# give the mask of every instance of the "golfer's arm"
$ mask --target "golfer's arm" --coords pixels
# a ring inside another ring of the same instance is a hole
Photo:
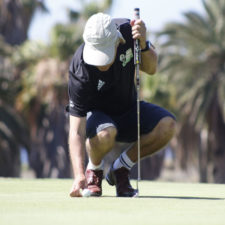
[[[84,166],[85,150],[86,122],[86,118],[84,117],[80,118],[78,117],[70,116],[70,120],[69,137],[69,152],[72,165],[73,171],[75,178],[80,176],[84,176]]]
[[[149,50],[142,52],[141,53],[141,61],[140,70],[150,75],[152,75],[156,73],[157,67],[157,63],[158,59],[156,51],[154,50],[152,46],[151,46]]]

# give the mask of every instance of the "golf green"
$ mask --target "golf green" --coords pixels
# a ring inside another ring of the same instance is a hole
[[[69,225],[137,225],[192,225],[225,225],[225,185],[205,184],[175,183],[151,182],[143,181],[139,183],[140,194],[140,198],[119,198],[115,197],[115,189],[104,181],[103,184],[103,196],[99,198],[69,198],[69,191],[73,180],[65,179],[8,179],[0,178],[0,225],[60,225],[64,224]],[[131,182],[135,186],[135,180]]]

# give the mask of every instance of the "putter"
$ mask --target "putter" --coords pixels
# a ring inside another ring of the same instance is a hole
[[[139,40],[136,39],[134,42],[134,60],[136,77],[136,81],[137,97],[137,145],[138,149],[137,154],[138,158],[138,162],[137,166],[138,170],[137,183],[136,182],[137,190],[137,196],[139,196],[139,181],[141,180],[140,169],[141,169],[140,166],[140,82],[139,67],[141,62],[140,51],[140,47]],[[135,8],[134,11],[134,16],[135,20],[140,19],[140,12],[139,8]]]

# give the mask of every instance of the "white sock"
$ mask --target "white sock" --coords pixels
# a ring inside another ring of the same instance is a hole
[[[126,152],[128,151],[124,151],[116,160],[113,165],[113,169],[115,170],[120,168],[123,167],[127,168],[129,170],[137,163],[132,162],[129,157],[128,157]]]
[[[88,161],[87,169],[94,170],[103,170],[104,163],[103,159],[99,165],[94,165],[89,157],[89,163]]]

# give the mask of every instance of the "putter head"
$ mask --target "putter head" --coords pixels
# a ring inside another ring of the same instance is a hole
[[[133,197],[134,198],[138,198],[139,196],[139,191],[138,189],[136,193]]]

